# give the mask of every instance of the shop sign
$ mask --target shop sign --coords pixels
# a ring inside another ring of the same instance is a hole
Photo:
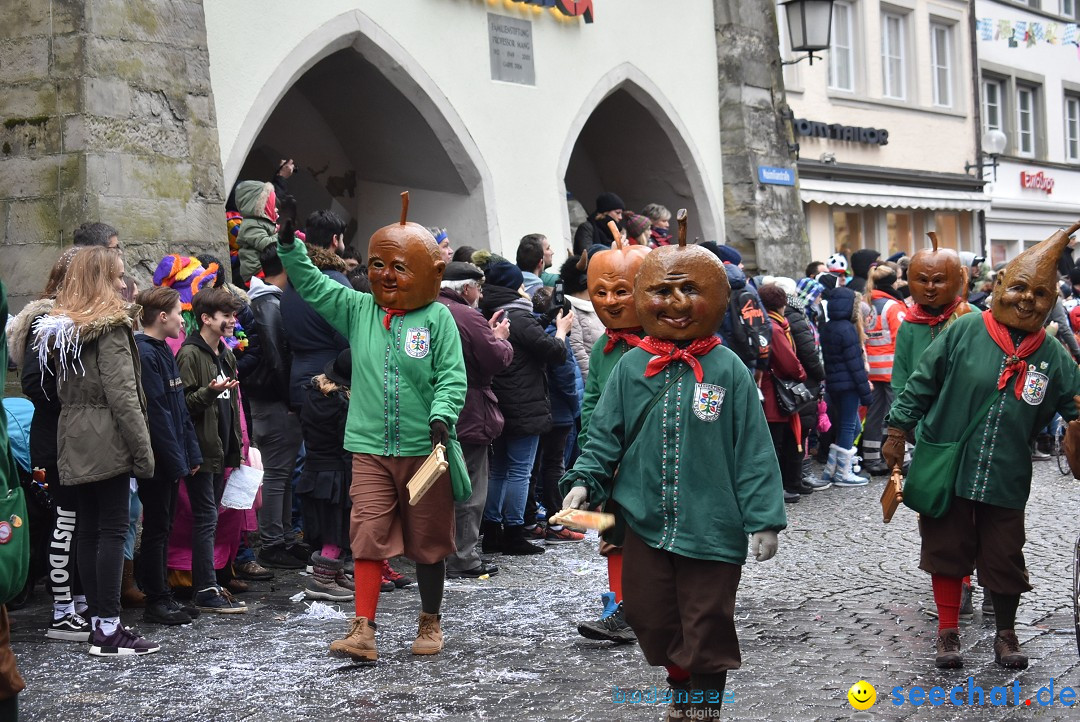
[[[1047,195],[1051,194],[1055,183],[1054,179],[1043,172],[1030,173],[1021,170],[1020,177],[1021,187],[1027,189],[1043,190]]]
[[[535,71],[533,51],[532,23],[527,20],[507,17],[488,13],[489,46],[491,78],[495,80],[526,85],[535,85]]]
[[[789,186],[794,186],[795,182],[795,175],[793,170],[788,168],[783,168],[763,166],[759,166],[758,171],[759,182],[766,184]]]
[[[849,126],[838,124],[827,124],[822,122],[803,119],[794,119],[793,124],[795,132],[800,136],[822,138],[831,140],[853,142],[882,146],[888,144],[888,130],[867,127]]]
[[[555,8],[564,15],[571,17],[584,17],[584,22],[590,24],[594,22],[593,0],[512,0],[516,2],[529,5],[551,8]]]

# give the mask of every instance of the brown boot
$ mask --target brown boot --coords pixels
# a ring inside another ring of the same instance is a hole
[[[667,680],[672,697],[671,703],[667,711],[666,722],[684,722],[690,718],[689,714],[693,708],[689,698],[692,687],[690,680],[680,681],[671,680],[670,676]]]
[[[935,666],[942,669],[962,668],[963,660],[960,651],[960,638],[958,629],[945,629],[937,631],[936,646],[937,653],[935,659]]]
[[[124,559],[121,593],[121,606],[126,609],[145,607],[146,598],[136,585],[134,578],[134,572],[133,561]]]
[[[994,642],[995,662],[1000,666],[1011,669],[1026,669],[1028,665],[1028,658],[1021,651],[1019,642],[1014,630],[1002,630],[997,632]]]
[[[418,655],[432,655],[441,651],[444,645],[440,622],[440,615],[421,612],[419,618],[419,625],[417,637],[412,646],[412,653]]]
[[[349,657],[358,661],[376,661],[378,657],[375,640],[375,625],[365,617],[355,617],[351,624],[349,632],[344,638],[332,642],[329,648],[332,655]]]

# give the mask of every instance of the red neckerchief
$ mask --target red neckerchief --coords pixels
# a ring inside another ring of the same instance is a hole
[[[673,342],[651,336],[647,336],[640,341],[638,347],[654,355],[647,365],[645,373],[646,378],[656,375],[665,369],[670,363],[680,360],[685,361],[693,370],[696,380],[700,383],[703,379],[703,369],[697,358],[706,354],[717,346],[722,345],[721,339],[717,336],[713,336],[696,339],[685,348],[680,348]]]
[[[619,340],[625,341],[631,347],[636,347],[641,343],[641,338],[637,333],[641,327],[634,329],[606,329],[607,340],[603,349],[604,354],[610,353],[615,347]]]
[[[964,300],[958,296],[952,303],[945,307],[941,313],[937,315],[932,315],[926,311],[924,307],[920,304],[914,304],[910,310],[906,312],[904,320],[914,323],[935,326],[940,324],[952,315]]]
[[[982,313],[984,323],[991,338],[1007,356],[1004,369],[998,381],[997,389],[1004,389],[1008,380],[1013,374],[1017,375],[1015,386],[1015,394],[1017,399],[1021,398],[1026,380],[1028,369],[1025,359],[1040,348],[1046,335],[1045,329],[1040,328],[1038,332],[1029,334],[1024,338],[1017,349],[1009,332],[1009,328],[995,319],[989,310]]]
[[[406,310],[390,309],[384,307],[380,307],[385,313],[383,321],[384,328],[388,331],[390,330],[391,320],[393,316],[404,316],[407,312]]]

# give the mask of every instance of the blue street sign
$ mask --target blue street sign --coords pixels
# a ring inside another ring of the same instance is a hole
[[[758,171],[759,181],[764,184],[791,186],[795,185],[795,179],[794,170],[787,168],[783,168],[763,166],[759,166]]]

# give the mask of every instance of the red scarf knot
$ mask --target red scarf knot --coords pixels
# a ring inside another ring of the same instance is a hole
[[[388,332],[390,329],[392,316],[404,316],[407,312],[406,310],[392,309],[380,307],[385,313],[383,320],[384,327]]]
[[[637,346],[653,355],[646,367],[645,377],[648,378],[658,374],[674,361],[684,361],[690,366],[694,373],[696,379],[699,383],[703,381],[703,369],[697,357],[703,356],[717,346],[722,345],[721,339],[717,336],[713,336],[696,339],[683,349],[670,341],[650,336],[646,336]]]
[[[631,347],[636,347],[641,343],[641,338],[637,332],[641,329],[606,329],[607,339],[602,353],[609,354],[620,340],[624,341]]]
[[[1044,328],[1035,333],[1027,334],[1018,347],[1014,344],[1008,327],[998,321],[993,316],[990,310],[982,312],[982,317],[987,330],[991,338],[1006,355],[1004,368],[999,378],[997,386],[999,390],[1004,389],[1008,381],[1014,374],[1017,376],[1014,388],[1016,398],[1021,399],[1029,368],[1024,360],[1040,348],[1046,335]]]
[[[904,320],[914,323],[927,325],[936,326],[949,319],[963,301],[959,296],[953,302],[946,306],[940,314],[933,315],[926,311],[922,305],[915,303],[913,307],[906,312]]]

